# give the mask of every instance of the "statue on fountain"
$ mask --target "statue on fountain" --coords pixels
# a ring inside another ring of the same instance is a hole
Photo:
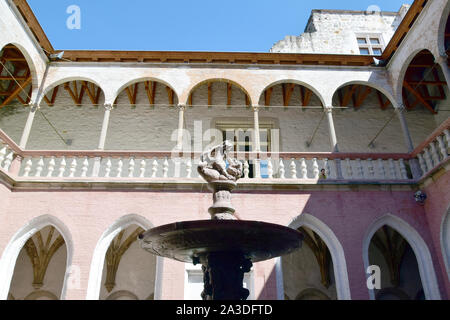
[[[218,145],[203,153],[200,158],[200,163],[197,169],[199,173],[208,183],[219,180],[236,182],[242,175],[242,169],[243,167],[241,162],[228,156],[228,153],[232,150],[233,146],[227,139],[222,145]],[[228,167],[226,166],[228,161]]]
[[[235,210],[231,203],[231,190],[235,188],[237,184],[237,180],[242,176],[243,166],[241,162],[231,157],[227,154],[233,149],[233,144],[226,140],[220,145],[218,145],[203,153],[200,158],[200,163],[197,168],[200,175],[208,184],[209,189],[213,190],[213,206],[208,210],[214,220],[236,220],[234,214]]]

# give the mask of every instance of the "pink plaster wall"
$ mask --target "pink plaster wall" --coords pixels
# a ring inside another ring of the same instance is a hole
[[[441,248],[441,226],[445,215],[450,211],[450,171],[447,171],[446,173],[437,179],[431,184],[424,188],[427,195],[427,199],[425,205],[426,216],[435,250],[437,254],[439,265],[436,269],[440,270],[443,276],[442,279],[446,289],[447,297],[450,297],[450,282],[447,276],[442,249]]]
[[[72,289],[67,291],[66,299],[85,299],[92,256],[96,245],[102,234],[108,227],[121,217],[128,214],[137,214],[147,219],[155,226],[182,220],[210,219],[206,209],[210,206],[212,196],[207,190],[203,193],[179,191],[46,191],[10,192],[0,185],[1,206],[0,219],[0,254],[17,231],[33,218],[46,214],[53,215],[62,221],[70,231],[74,246],[73,263],[81,267],[81,289]],[[390,213],[401,218],[415,228],[428,244],[433,243],[433,239],[428,230],[428,221],[423,207],[416,204],[410,191],[257,191],[247,192],[237,190],[233,196],[233,203],[241,219],[249,220],[259,220],[288,226],[293,219],[303,212],[315,216],[331,228],[343,246],[347,265],[352,299],[368,299],[362,253],[363,238],[372,222],[386,213]],[[163,266],[162,299],[183,299],[184,287],[184,264],[165,260]],[[276,278],[273,260],[271,262],[255,264],[255,296],[262,299],[276,299]],[[439,261],[432,245],[429,247],[436,266]],[[438,282],[442,283],[442,274],[438,271]]]

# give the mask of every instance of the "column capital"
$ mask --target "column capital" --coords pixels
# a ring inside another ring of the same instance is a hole
[[[252,105],[251,107],[254,112],[258,112],[259,111],[259,107],[261,106],[257,105]]]
[[[34,112],[38,110],[39,108],[40,110],[40,105],[36,102],[30,102],[29,104],[31,112]]]
[[[180,110],[184,111],[186,109],[186,105],[184,104],[178,104],[177,106]]]
[[[323,106],[324,112],[328,113],[332,113],[333,107],[331,106],[325,106],[324,108]]]
[[[439,56],[434,58],[434,62],[438,64],[447,64],[448,55],[444,52],[440,52],[440,55]]]
[[[109,103],[105,103],[104,106],[105,110],[110,111],[113,109],[113,105]]]

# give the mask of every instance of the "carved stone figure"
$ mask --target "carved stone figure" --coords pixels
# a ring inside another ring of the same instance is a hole
[[[243,167],[241,162],[228,156],[228,152],[232,150],[233,145],[228,141],[224,141],[223,144],[214,147],[202,154],[197,170],[202,177],[208,182],[208,186],[213,192],[213,206],[208,210],[214,220],[215,219],[219,220],[228,219],[235,220],[234,214],[235,210],[231,203],[231,195],[230,191],[236,187],[236,182],[242,175],[242,171]]]

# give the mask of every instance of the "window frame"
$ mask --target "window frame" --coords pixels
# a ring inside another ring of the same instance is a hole
[[[383,52],[385,47],[383,36],[381,33],[356,33],[355,35],[356,41],[360,55],[367,55],[378,56],[382,55]],[[377,39],[379,43],[377,44],[373,44],[370,39]],[[380,54],[376,54],[374,53],[374,49],[378,49],[382,52]],[[361,49],[363,49],[368,50],[368,54],[365,54],[361,53]],[[365,39],[365,43],[359,43],[359,39]]]

